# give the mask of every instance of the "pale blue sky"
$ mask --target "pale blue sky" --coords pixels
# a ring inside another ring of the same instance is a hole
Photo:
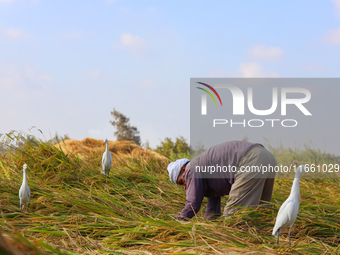
[[[111,1],[92,1],[0,0],[0,134],[14,129],[27,132],[32,125],[41,129],[48,138],[57,131],[60,135],[66,134],[75,139],[93,138],[114,140],[110,111],[115,108],[130,118],[131,123],[140,130],[142,142],[148,140],[153,148],[165,137],[174,138],[181,135],[189,139],[190,118],[189,113],[189,86],[191,77],[339,77],[340,57],[340,1],[315,0],[311,1],[128,1],[121,0]]]

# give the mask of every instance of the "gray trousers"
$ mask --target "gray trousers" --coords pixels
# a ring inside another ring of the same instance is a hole
[[[270,165],[272,167],[278,166],[276,160],[272,153],[271,153],[262,146],[256,146],[248,150],[241,160],[238,166],[237,171],[234,176],[234,181],[229,194],[229,198],[225,207],[223,215],[225,216],[234,214],[240,208],[234,208],[234,206],[241,207],[246,207],[255,206],[266,202],[270,202],[272,194],[276,171],[271,171],[263,172],[261,171],[255,172],[256,167],[261,170],[263,166],[267,166],[268,170]]]

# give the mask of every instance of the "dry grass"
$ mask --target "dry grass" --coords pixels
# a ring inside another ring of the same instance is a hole
[[[90,157],[102,155],[105,150],[105,145],[104,141],[91,138],[87,138],[81,141],[75,140],[66,140],[58,143],[55,146],[62,150],[66,154],[70,153],[78,156],[83,158],[86,157]],[[152,156],[157,157],[162,157],[160,154],[156,153],[151,150],[145,150],[141,147],[132,141],[109,141],[108,144],[109,150],[112,156],[124,154],[140,155],[144,157]]]
[[[33,249],[31,254],[169,254],[224,254],[228,253],[259,254],[340,254],[340,232],[340,179],[301,179],[302,204],[298,218],[292,230],[292,248],[288,247],[287,233],[282,234],[280,246],[275,244],[276,239],[271,234],[278,208],[290,193],[292,179],[277,179],[274,186],[273,204],[269,207],[242,210],[232,218],[213,222],[204,220],[203,215],[206,204],[205,200],[202,209],[195,218],[188,222],[177,222],[172,219],[182,208],[185,202],[185,194],[181,188],[169,183],[166,167],[169,163],[167,159],[154,153],[134,154],[134,148],[125,153],[118,153],[112,149],[118,147],[110,142],[110,148],[113,158],[112,175],[108,178],[100,174],[101,166],[101,158],[104,148],[102,141],[97,142],[86,139],[78,147],[73,144],[75,151],[87,151],[75,155],[51,144],[42,142],[36,146],[28,142],[18,150],[0,154],[0,196],[1,228],[8,237],[5,241],[10,242],[14,246],[27,245],[27,250]],[[18,193],[22,178],[22,167],[24,163],[28,164],[28,181],[32,194],[28,212],[20,211]],[[86,149],[88,142],[98,145],[94,151]],[[1,238],[0,246],[5,247]],[[224,197],[223,204],[228,199]]]

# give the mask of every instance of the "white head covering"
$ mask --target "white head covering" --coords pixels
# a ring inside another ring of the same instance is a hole
[[[168,165],[167,169],[169,173],[170,180],[171,182],[176,184],[177,180],[178,177],[181,169],[186,163],[190,161],[189,159],[185,158],[181,159],[179,159],[174,162],[172,162]]]

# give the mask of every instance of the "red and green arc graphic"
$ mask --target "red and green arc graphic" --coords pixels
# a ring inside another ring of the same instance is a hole
[[[215,93],[215,94],[218,98],[220,102],[220,103],[222,107],[222,102],[220,97],[219,95],[213,87],[207,84],[200,82],[196,82],[207,87]],[[214,97],[211,92],[210,92],[206,89],[198,87],[197,88],[202,90],[209,94],[213,100],[215,104],[216,105],[217,105],[216,101]]]

